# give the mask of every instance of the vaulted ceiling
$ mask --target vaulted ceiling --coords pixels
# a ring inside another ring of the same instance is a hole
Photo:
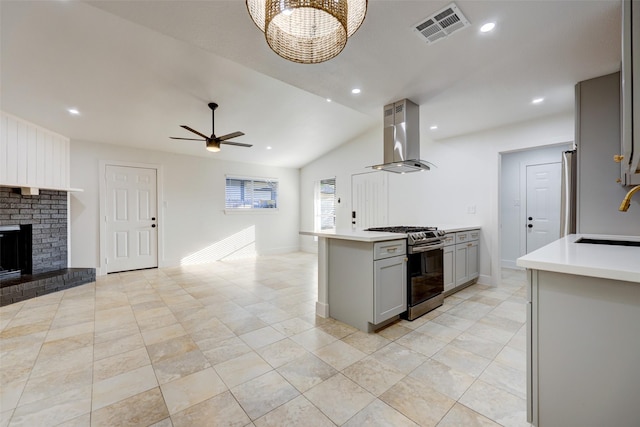
[[[101,142],[247,162],[297,168],[372,128],[382,126],[382,105],[406,97],[421,105],[423,136],[438,140],[507,124],[573,111],[574,83],[620,70],[620,0],[587,1],[474,1],[455,1],[472,26],[434,44],[427,44],[412,31],[412,25],[448,5],[450,1],[369,1],[366,19],[339,56],[322,64],[304,65],[286,61],[271,51],[240,0],[102,1],[1,1],[1,109],[76,140]],[[255,145],[249,149],[223,145],[221,153],[207,153],[202,142],[170,140],[169,136],[193,137],[179,126],[185,124],[209,135],[212,115],[206,104],[215,100],[220,106],[216,112],[216,134],[242,130],[246,135],[235,140]],[[479,33],[481,24],[495,21],[495,31]],[[77,116],[68,115],[68,107],[80,110]],[[542,104],[532,105],[534,97],[544,97]],[[359,95],[350,94],[354,87],[362,89]]]

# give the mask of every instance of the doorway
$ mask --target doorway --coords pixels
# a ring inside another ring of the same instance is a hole
[[[354,227],[358,229],[365,229],[371,227],[388,225],[388,197],[387,172],[372,172],[352,175],[351,180],[352,203],[351,220]]]
[[[558,204],[536,208],[536,210],[547,210],[548,212],[529,215],[527,211],[527,168],[532,166],[531,173],[535,175],[536,170],[534,166],[554,163],[561,164],[562,152],[573,148],[571,142],[562,144],[500,153],[499,206],[500,246],[500,264],[502,268],[518,269],[516,262],[517,258],[527,253],[527,240],[531,240],[531,246],[536,244],[533,240],[533,230],[531,233],[532,237],[528,239],[529,222],[528,217],[540,216],[540,224],[532,224],[542,231],[544,221],[542,217],[555,217],[560,218],[560,196],[558,192]],[[555,232],[550,230],[546,235],[550,238]],[[560,189],[560,178],[558,173],[557,188]],[[559,239],[559,230],[557,236],[551,240]],[[545,235],[541,232],[537,237]],[[528,206],[532,206],[532,201]]]
[[[158,267],[158,208],[157,204],[158,196],[158,171],[156,167],[133,166],[118,164],[104,164],[104,184],[101,198],[103,202],[104,213],[101,217],[104,223],[101,229],[101,240],[102,258],[104,262],[103,271],[109,273]]]
[[[560,216],[561,162],[530,165],[526,165],[526,223],[526,253],[529,253],[556,240],[560,237]]]

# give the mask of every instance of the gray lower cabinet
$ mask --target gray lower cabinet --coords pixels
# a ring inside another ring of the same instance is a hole
[[[630,282],[538,270],[528,270],[528,293],[529,301],[527,317],[527,381],[528,419],[534,426],[545,427],[568,426],[594,427],[609,426],[638,426],[640,418],[638,411],[640,407],[640,342],[637,335],[640,322],[640,284]]]
[[[406,258],[406,239],[399,239],[374,243],[336,239],[328,239],[328,288],[329,316],[364,331],[373,331],[407,310]]]
[[[448,233],[445,237],[444,260],[444,291],[452,293],[456,287],[463,287],[472,283],[479,277],[479,240],[480,230],[474,229],[474,230],[455,232],[457,233]]]

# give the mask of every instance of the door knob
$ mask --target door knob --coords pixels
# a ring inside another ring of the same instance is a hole
[[[532,228],[534,226],[532,224],[528,224],[527,226],[528,228]]]
[[[151,227],[154,228],[156,227],[156,224],[152,224]]]
[[[150,219],[155,221],[156,219],[157,218],[153,217]]]
[[[528,217],[529,222],[530,221],[534,219],[532,217]]]

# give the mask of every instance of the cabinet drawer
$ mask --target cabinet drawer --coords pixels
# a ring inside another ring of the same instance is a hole
[[[444,245],[445,246],[447,246],[452,245],[456,243],[456,233],[446,233],[443,239]]]
[[[382,259],[390,257],[402,255],[406,254],[406,240],[404,239],[397,240],[378,242],[374,244],[374,260]]]
[[[480,230],[472,230],[468,232],[469,234],[469,240],[473,241],[478,240],[479,240],[480,234]]]
[[[471,240],[470,237],[470,232],[468,231],[464,231],[466,232],[458,232],[454,235],[456,235],[456,244],[462,243],[466,243],[466,242]]]

